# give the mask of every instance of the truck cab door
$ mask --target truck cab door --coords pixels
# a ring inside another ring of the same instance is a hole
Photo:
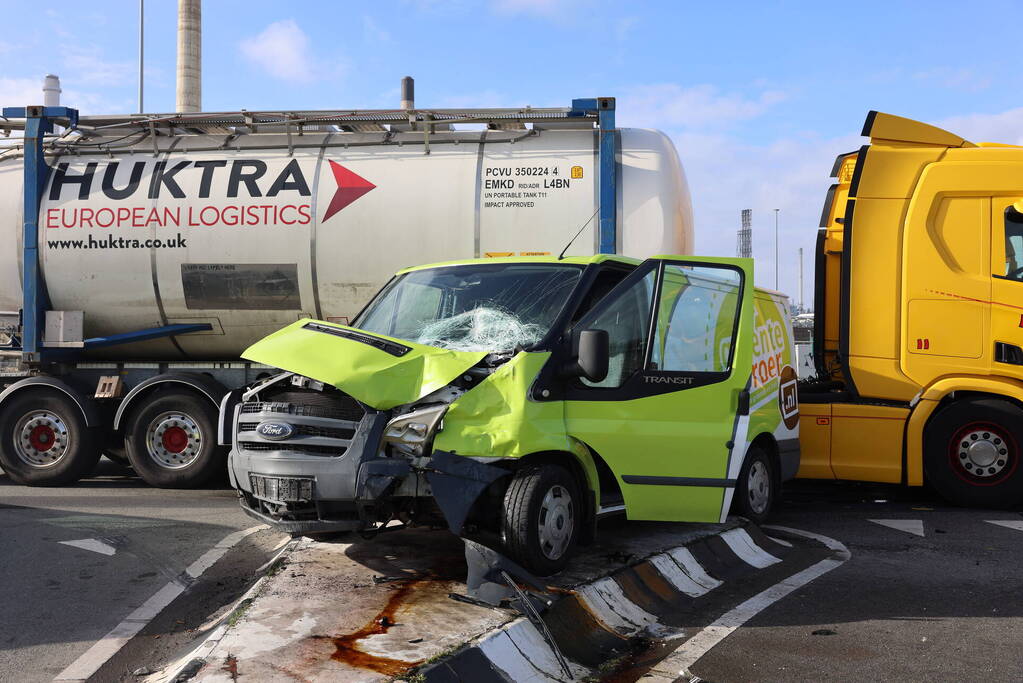
[[[607,464],[621,488],[629,519],[676,521],[719,521],[727,512],[744,451],[752,357],[753,311],[752,260],[666,256],[646,260],[574,326],[573,333],[588,329],[607,330],[610,343],[609,375],[599,383],[584,378],[569,380],[564,394],[567,434],[589,446]]]

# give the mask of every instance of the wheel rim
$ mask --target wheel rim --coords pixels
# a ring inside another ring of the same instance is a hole
[[[992,423],[982,423],[978,422],[967,425],[957,431],[949,445],[949,459],[953,470],[960,479],[977,486],[991,486],[1002,482],[1014,472],[1019,460],[1018,446],[1012,436],[1002,426]]]
[[[37,468],[54,466],[65,456],[69,449],[68,425],[59,415],[49,411],[37,410],[26,414],[16,423],[14,431],[14,450],[19,460],[26,464]]]
[[[164,412],[151,420],[146,432],[146,444],[149,457],[161,467],[168,469],[181,469],[193,463],[200,453],[202,446],[202,432],[196,421],[188,415],[180,412]]]
[[[540,550],[548,560],[557,560],[561,558],[567,549],[572,537],[574,528],[574,506],[570,495],[566,488],[560,485],[553,485],[546,493],[541,503],[538,524]]]
[[[766,511],[770,501],[770,477],[766,466],[762,461],[758,460],[752,463],[747,479],[747,489],[746,493],[751,511],[759,515]]]

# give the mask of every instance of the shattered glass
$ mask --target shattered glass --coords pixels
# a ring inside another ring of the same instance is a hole
[[[474,352],[479,351],[498,351],[530,346],[541,340],[546,330],[540,325],[533,323],[525,323],[510,312],[496,308],[479,307],[453,316],[428,323],[423,327],[418,338],[413,340],[418,343],[453,350]]]
[[[478,352],[500,352],[533,345],[543,339],[581,278],[582,267],[571,264],[549,263],[486,263],[442,267],[413,271],[398,277],[385,287],[353,325],[367,331],[451,350]]]

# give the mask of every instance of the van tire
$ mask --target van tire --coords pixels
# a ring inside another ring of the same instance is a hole
[[[559,465],[544,464],[527,466],[515,472],[503,499],[502,532],[503,543],[511,559],[539,576],[551,575],[563,569],[574,550],[583,522],[583,507],[577,484],[570,472]]]
[[[767,521],[778,498],[779,477],[771,457],[760,446],[751,446],[748,450],[736,484],[732,507],[734,513],[745,517],[756,524],[761,524]]]
[[[128,458],[135,472],[149,485],[165,488],[194,488],[206,484],[221,471],[226,469],[226,449],[217,444],[217,412],[210,402],[188,391],[172,390],[147,399],[133,412],[127,423],[125,444]]]
[[[1023,443],[1023,409],[1008,401],[993,398],[963,400],[948,405],[933,416],[926,428],[924,436],[924,470],[927,481],[941,497],[957,506],[1005,509],[1023,502],[1023,465],[1020,460]]]
[[[32,391],[11,398],[4,406],[0,418],[0,467],[16,483],[32,486],[62,486],[71,484],[92,473],[100,457],[100,447],[96,431],[87,426],[80,407],[62,393],[45,389]],[[61,449],[59,455],[51,462],[46,462],[57,449]]]

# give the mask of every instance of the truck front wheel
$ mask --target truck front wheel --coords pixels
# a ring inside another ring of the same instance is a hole
[[[5,473],[17,483],[36,486],[58,486],[71,484],[92,472],[101,456],[96,433],[87,426],[80,408],[66,396],[51,390],[35,390],[20,396],[13,397],[0,414],[0,464]]]
[[[944,408],[931,419],[924,436],[924,467],[927,480],[942,497],[957,505],[975,507],[1006,508],[1023,502],[1023,470],[1020,466],[1020,448],[1023,443],[1023,410],[1014,404],[1001,399],[975,399],[956,402]]]
[[[144,402],[132,415],[127,424],[126,448],[128,457],[136,473],[150,485],[166,488],[187,488],[201,486],[225,468],[225,451],[216,443],[216,411],[209,402],[187,391],[168,391]]]
[[[581,524],[583,509],[577,485],[571,474],[563,467],[551,464],[525,466],[516,472],[504,496],[502,522],[503,541],[510,558],[536,574],[543,576],[555,573],[563,569],[574,548]]]

